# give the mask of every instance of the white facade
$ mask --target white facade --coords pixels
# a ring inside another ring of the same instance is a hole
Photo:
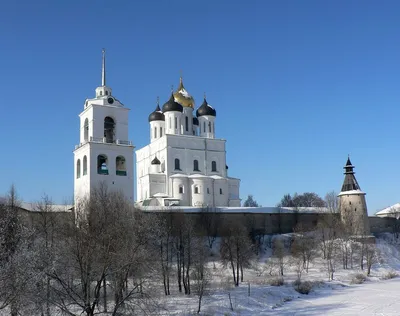
[[[74,193],[75,205],[78,205],[79,201],[84,198],[89,197],[92,190],[101,184],[105,184],[110,190],[117,191],[121,191],[127,198],[133,202],[133,146],[128,134],[128,117],[129,109],[125,108],[121,102],[116,99],[112,94],[112,90],[105,85],[105,60],[103,51],[103,76],[102,85],[96,89],[96,97],[85,101],[84,108],[80,115],[80,140],[79,144],[75,146],[74,157]]]
[[[163,124],[165,132],[162,136],[154,137],[152,131],[150,139],[150,144],[136,151],[137,197],[137,203],[144,205],[153,205],[166,206],[163,201],[170,201],[181,206],[191,206],[236,207],[240,206],[239,189],[241,180],[228,177],[227,173],[225,140],[215,138],[215,114],[210,116],[206,115],[199,116],[199,133],[197,127],[193,122],[193,117],[194,106],[183,106],[183,111],[172,110],[164,112],[165,122],[160,120],[149,121],[151,130]],[[202,124],[206,127],[206,132],[202,131]],[[158,159],[157,164],[151,164]],[[175,98],[176,102],[181,101]],[[185,95],[188,95],[185,89]]]

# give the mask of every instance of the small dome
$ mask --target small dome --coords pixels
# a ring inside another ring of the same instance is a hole
[[[196,112],[196,116],[198,117],[203,116],[212,116],[216,117],[216,110],[208,104],[205,98],[202,104],[198,109]]]
[[[161,110],[158,104],[156,108],[149,116],[148,119],[149,122],[156,121],[165,121],[165,116]]]
[[[194,108],[195,104],[195,102],[193,98],[187,91],[184,87],[182,77],[180,79],[180,83],[176,92],[173,94],[175,98],[175,101],[182,105],[182,106],[187,107]]]
[[[183,106],[175,101],[174,95],[172,93],[171,96],[169,100],[163,105],[162,110],[164,113],[170,111],[174,111],[183,112]]]
[[[160,165],[161,163],[157,157],[155,155],[155,158],[151,161],[151,165]]]
[[[199,125],[199,121],[197,117],[193,117],[193,125],[199,126],[197,125]]]

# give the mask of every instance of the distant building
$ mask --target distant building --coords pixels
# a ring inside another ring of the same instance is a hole
[[[397,203],[395,204],[375,213],[375,216],[382,217],[390,217],[398,219],[400,218],[400,203]]]
[[[171,93],[169,100],[160,108],[158,102],[155,110],[150,114],[148,119],[150,127],[150,144],[136,151],[137,193],[137,201],[140,206],[187,206],[200,207],[204,206],[217,207],[240,207],[239,189],[240,185],[239,179],[228,176],[228,167],[226,163],[226,155],[225,140],[216,138],[216,111],[207,101],[205,96],[201,105],[194,114],[195,108],[195,102],[193,98],[184,87],[182,77],[177,91]]]

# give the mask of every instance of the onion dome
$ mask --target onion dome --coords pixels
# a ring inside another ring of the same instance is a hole
[[[198,117],[203,116],[216,116],[216,110],[208,104],[205,98],[202,104],[198,109],[196,112],[196,116]]]
[[[160,165],[161,163],[157,157],[155,155],[155,158],[151,161],[151,165]]]
[[[161,110],[158,104],[155,110],[149,115],[148,120],[149,122],[156,121],[165,121],[165,117],[163,112]]]
[[[162,112],[174,111],[183,112],[183,106],[175,101],[174,95],[172,93],[171,96],[169,100],[164,104],[162,108]]]
[[[199,126],[199,121],[197,117],[193,117],[193,125]]]
[[[180,79],[180,83],[176,92],[174,93],[173,94],[175,98],[175,101],[182,105],[182,106],[187,107],[194,108],[195,104],[195,102],[193,98],[187,91],[184,87],[182,77]]]

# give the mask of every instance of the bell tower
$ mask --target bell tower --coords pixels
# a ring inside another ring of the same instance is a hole
[[[112,89],[106,85],[106,64],[105,51],[103,48],[102,55],[102,75],[101,86],[97,87],[95,91],[95,98],[85,100],[83,111],[79,114],[80,120],[80,140],[79,144],[75,146],[74,155],[74,200],[76,208],[82,199],[89,197],[93,189],[102,184],[106,185],[110,191],[121,191],[129,201],[133,202],[133,151],[134,147],[129,139],[128,130],[128,119],[129,109],[125,107],[121,102],[112,95]]]

